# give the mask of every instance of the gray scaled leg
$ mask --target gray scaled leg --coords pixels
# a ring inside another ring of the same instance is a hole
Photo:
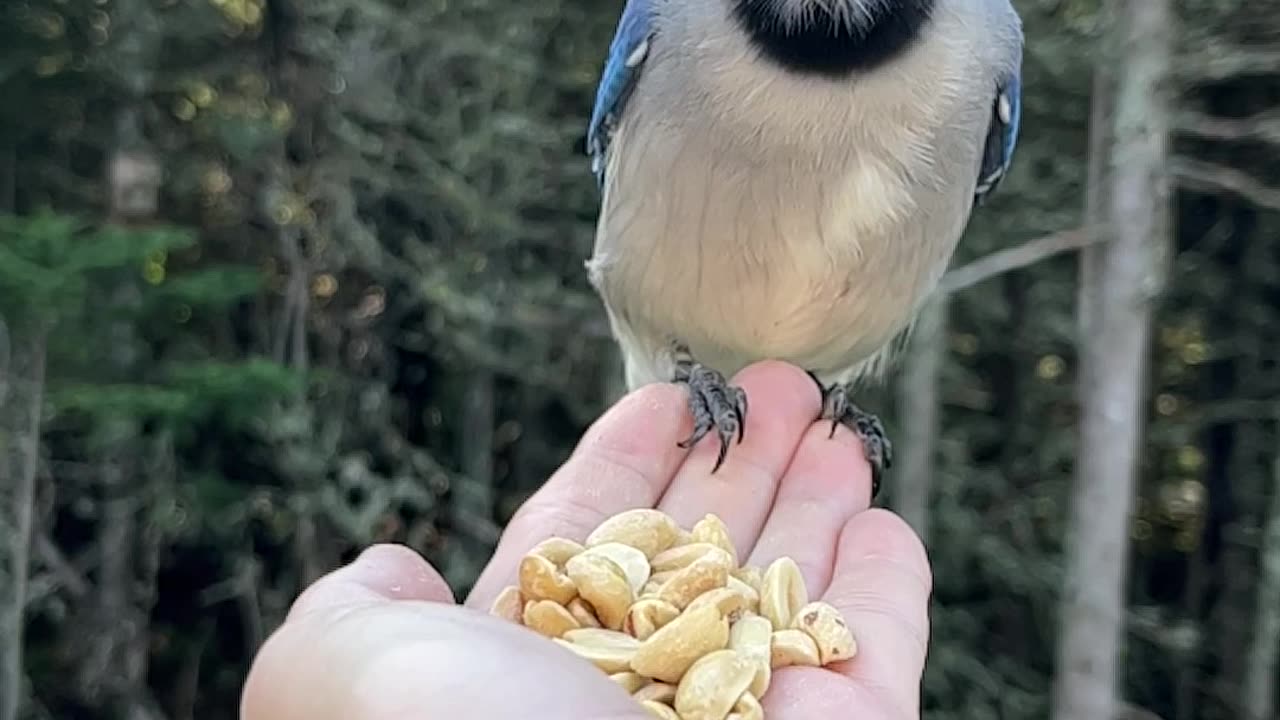
[[[678,352],[675,368],[674,382],[687,386],[689,393],[689,405],[694,421],[694,429],[690,437],[678,444],[683,449],[691,448],[714,428],[719,438],[720,448],[712,473],[717,472],[724,460],[735,434],[740,444],[744,436],[747,399],[744,389],[729,384],[721,373],[695,361],[681,348]]]
[[[850,397],[851,392],[848,387],[840,385],[825,387],[813,372],[808,373],[819,387],[823,402],[820,419],[832,420],[830,437],[834,436],[837,426],[843,424],[853,430],[863,444],[864,453],[871,466],[872,472],[871,498],[875,499],[879,494],[883,475],[892,465],[892,445],[879,418],[855,405]]]

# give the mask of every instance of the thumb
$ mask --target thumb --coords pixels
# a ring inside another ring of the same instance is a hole
[[[584,717],[643,720],[648,713],[590,663],[524,627],[457,605],[441,577],[413,552],[393,546],[378,546],[369,550],[355,562],[318,581],[297,600],[286,621],[261,648],[245,681],[240,720],[383,720],[409,718],[444,718],[459,720],[520,717],[529,720],[561,720]]]
[[[243,720],[281,719],[307,716],[295,713],[305,708],[323,707],[333,699],[332,687],[303,688],[295,686],[295,679],[311,677],[314,664],[326,662],[324,654],[306,646],[321,639],[345,617],[357,618],[365,611],[393,608],[416,601],[452,606],[456,604],[452,592],[439,573],[414,551],[402,545],[382,544],[367,548],[355,561],[324,576],[301,593],[292,606],[284,622],[262,646],[254,660],[242,691],[241,716]],[[328,717],[322,713],[309,713],[314,717]],[[365,645],[366,652],[375,649]]]
[[[329,610],[401,600],[413,600],[456,604],[452,591],[438,572],[413,550],[403,545],[379,544],[368,548],[350,564],[326,575],[305,590],[294,603],[286,619],[286,624],[316,610]]]

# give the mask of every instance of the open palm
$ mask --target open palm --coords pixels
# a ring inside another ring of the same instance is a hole
[[[770,362],[747,367],[734,381],[746,390],[751,403],[742,444],[732,448],[722,468],[712,475],[717,440],[709,437],[688,453],[675,446],[691,431],[684,391],[674,386],[648,386],[622,400],[589,431],[570,460],[512,519],[495,554],[465,604],[485,609],[504,585],[514,584],[517,561],[539,541],[553,535],[581,540],[606,517],[635,507],[657,507],[688,528],[708,512],[721,516],[744,562],[763,567],[783,554],[797,560],[812,597],[830,602],[846,615],[858,639],[859,653],[854,659],[825,668],[790,667],[776,671],[763,702],[767,716],[779,720],[855,717],[861,720],[901,720],[918,717],[920,685],[928,634],[927,604],[932,575],[917,535],[894,514],[870,507],[870,470],[855,436],[841,425],[833,439],[829,422],[815,422],[821,401],[812,380],[790,365]]]
[[[783,363],[767,362],[748,367],[734,379],[750,396],[744,443],[733,448],[719,471],[710,473],[717,449],[712,436],[688,452],[676,446],[692,430],[684,391],[673,385],[648,386],[628,395],[593,425],[568,461],[516,514],[470,596],[459,606],[437,572],[406,548],[377,545],[352,564],[314,583],[295,603],[286,622],[262,648],[245,685],[242,720],[326,720],[330,718],[531,718],[641,720],[648,715],[599,670],[542,637],[485,612],[504,586],[515,583],[518,560],[539,542],[553,535],[581,540],[605,518],[630,508],[657,507],[688,527],[709,512],[722,518],[743,562],[762,567],[783,554],[797,561],[812,598],[825,600],[843,612],[859,643],[856,657],[824,668],[790,667],[776,669],[761,705],[772,720],[918,720],[921,677],[926,653],[931,572],[922,545],[910,528],[893,513],[870,508],[870,470],[855,436],[841,425],[832,439],[830,423],[814,421],[820,409],[817,388],[804,372]]]

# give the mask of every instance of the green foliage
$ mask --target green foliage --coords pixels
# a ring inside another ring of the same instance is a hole
[[[162,226],[139,229],[109,225],[96,227],[86,220],[41,209],[26,217],[0,214],[0,305],[11,318],[55,326],[58,333],[87,348],[98,336],[93,325],[108,317],[94,301],[102,287],[118,281],[119,272],[142,275],[146,290],[140,307],[193,308],[217,311],[260,290],[261,280],[256,272],[232,265],[212,266],[173,278],[165,277],[164,258],[195,246],[196,236],[190,229]],[[187,433],[215,419],[229,431],[236,431],[261,418],[274,402],[297,395],[304,385],[292,369],[263,358],[248,358],[232,362],[187,360],[151,368],[148,374],[162,379],[142,383],[103,380],[99,356],[81,355],[79,378],[55,378],[49,394],[53,419],[69,414],[80,416],[87,427],[103,426],[113,419],[126,418],[145,423],[157,423],[174,432]]]
[[[155,422],[182,435],[215,420],[228,432],[241,431],[264,419],[275,404],[298,394],[303,384],[293,370],[268,360],[251,358],[237,363],[211,362],[196,364],[181,364],[166,368],[164,381],[157,384],[125,384],[75,383],[53,388],[50,395],[55,413],[74,413],[82,416],[89,427],[103,424],[115,417],[126,416],[142,422]]]
[[[237,266],[228,265],[221,267],[206,267],[185,273],[177,277],[167,279],[148,292],[148,299],[157,305],[196,307],[207,311],[225,311],[227,305],[249,298],[262,289],[262,275],[257,271]]]
[[[190,231],[176,228],[160,227],[137,230],[109,227],[96,229],[88,221],[42,209],[28,217],[0,214],[0,308],[15,318],[47,323],[62,319],[62,314],[82,312],[94,274],[103,271],[141,265],[156,254],[191,246],[195,239]]]

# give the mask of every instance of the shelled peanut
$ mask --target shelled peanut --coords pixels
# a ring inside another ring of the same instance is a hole
[[[535,630],[598,666],[655,717],[670,720],[763,720],[760,699],[768,689],[774,669],[790,666],[822,666],[855,656],[857,642],[835,606],[811,600],[795,561],[783,556],[765,568],[740,565],[725,526],[717,516],[709,514],[687,531],[664,513],[650,509],[627,510],[604,521],[581,543],[562,538],[545,539],[520,561],[517,585],[506,587],[493,604],[491,613]]]

